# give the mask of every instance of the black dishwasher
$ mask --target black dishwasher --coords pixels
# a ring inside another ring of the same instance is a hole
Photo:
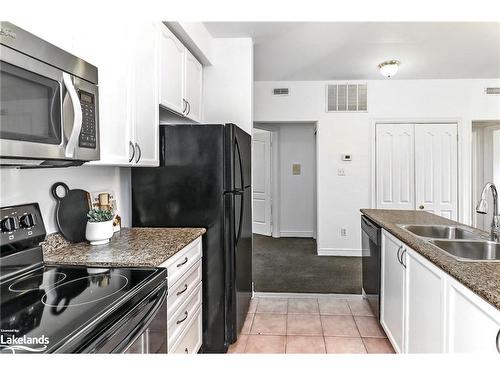
[[[369,303],[374,314],[379,318],[380,314],[379,300],[380,296],[380,280],[381,258],[381,228],[376,224],[365,216],[361,216],[362,240],[362,281],[363,295]]]

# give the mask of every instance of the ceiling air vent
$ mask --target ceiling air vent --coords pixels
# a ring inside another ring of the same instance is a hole
[[[485,93],[488,95],[500,95],[500,87],[489,87],[485,89]]]
[[[273,95],[280,96],[284,96],[289,95],[289,88],[274,88],[273,91]]]
[[[327,84],[327,112],[363,112],[367,111],[367,84]]]

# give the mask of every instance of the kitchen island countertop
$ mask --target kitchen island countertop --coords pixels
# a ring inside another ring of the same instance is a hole
[[[449,255],[431,244],[426,240],[416,236],[398,226],[402,224],[433,225],[454,225],[467,228],[477,233],[484,235],[486,233],[465,225],[427,212],[403,210],[365,209],[361,209],[361,212],[370,219],[393,235],[434,264],[500,310],[500,262],[489,262],[459,261]]]
[[[49,265],[70,265],[96,267],[157,267],[197,238],[201,236],[207,231],[203,228],[122,228],[120,232],[116,232],[108,244],[92,246],[87,242],[75,243],[68,242],[58,233],[48,235],[46,241],[42,244],[45,263]]]

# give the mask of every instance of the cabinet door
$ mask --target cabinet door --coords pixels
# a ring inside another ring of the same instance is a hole
[[[164,24],[160,24],[160,61],[159,78],[160,86],[159,90],[160,94],[160,105],[179,113],[182,114],[186,111],[184,87],[185,71],[185,47]]]
[[[404,254],[403,261],[406,265],[406,327],[405,331],[406,345],[406,352],[411,353],[444,353],[444,314],[445,274],[408,247]]]
[[[107,21],[93,21],[85,32],[79,33],[75,38],[75,50],[77,54],[98,67],[99,93],[98,97],[100,148],[100,161],[92,162],[92,164],[118,165],[129,165],[133,150],[133,132],[131,90],[131,60],[132,54],[130,46],[131,38],[131,31],[125,22],[105,20]]]
[[[185,98],[187,102],[187,109],[186,116],[197,122],[201,122],[202,100],[202,77],[203,67],[193,55],[186,49],[185,67],[186,71],[185,86]]]
[[[377,208],[411,209],[415,209],[414,196],[414,126],[411,124],[376,124],[376,182]]]
[[[402,243],[384,231],[382,236],[381,299],[381,314],[380,321],[396,352],[401,353],[404,351],[403,342],[404,344],[404,312],[405,284],[405,270],[403,266],[399,261],[398,254],[403,248]]]
[[[133,115],[135,147],[135,156],[133,166],[159,166],[159,161],[158,155],[159,151],[159,116],[158,93],[158,69],[158,24],[150,22],[134,25],[134,44],[133,79]]]
[[[479,353],[483,354],[492,353],[500,353],[499,343],[500,325],[500,311],[486,302],[464,286],[449,277],[448,288],[447,337],[447,351],[451,353]]]
[[[416,186],[415,190],[416,198],[416,205],[418,209],[424,210],[453,220],[457,220],[457,188],[458,190],[457,169],[457,124],[415,124],[415,174]]]

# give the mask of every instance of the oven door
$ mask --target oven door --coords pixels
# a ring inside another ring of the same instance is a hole
[[[2,158],[31,159],[78,159],[76,154],[82,122],[82,110],[78,93],[75,84],[90,85],[52,66],[32,58],[0,44],[0,80],[1,84],[0,107],[0,146]]]
[[[102,333],[88,348],[82,351],[85,353],[137,353],[141,354],[150,353],[167,353],[167,281],[165,280],[117,321],[107,331]]]

